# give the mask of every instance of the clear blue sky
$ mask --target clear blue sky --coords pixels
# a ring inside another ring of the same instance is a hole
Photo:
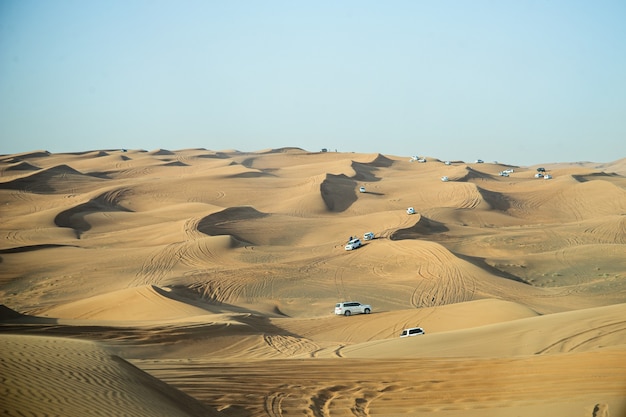
[[[316,152],[323,147],[344,152],[377,152],[397,156],[423,155],[444,159],[499,161],[519,165],[552,162],[592,161],[609,162],[626,156],[626,1],[527,0],[387,1],[181,1],[137,0],[67,1],[0,0],[0,154],[40,150],[63,152],[121,148],[154,150],[192,148],[254,150],[293,146]]]

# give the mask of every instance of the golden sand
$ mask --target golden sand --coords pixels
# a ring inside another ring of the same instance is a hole
[[[139,151],[110,150],[57,154],[41,151],[0,157],[0,408],[3,415],[123,416],[420,416],[626,416],[626,159],[604,164],[580,163],[544,165],[553,179],[535,179],[536,168],[456,161],[449,165],[429,156],[425,164],[390,155],[303,151],[294,147],[249,153],[200,149]],[[352,300],[373,305],[372,315],[334,316],[335,302]],[[344,251],[346,239],[372,231],[376,237],[354,251]],[[422,326],[426,335],[400,339],[402,328]],[[497,173],[513,167],[508,178]]]

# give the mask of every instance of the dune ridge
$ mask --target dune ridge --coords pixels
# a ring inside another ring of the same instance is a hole
[[[483,416],[626,415],[626,279],[626,158],[606,163],[579,162],[521,167],[498,163],[444,162],[430,155],[425,163],[394,155],[307,151],[293,146],[250,152],[200,149],[102,150],[56,154],[45,151],[0,156],[1,237],[0,244],[0,363],[3,377],[1,411],[8,415],[209,415],[235,417],[303,415],[404,416],[408,415]],[[338,301],[358,301],[372,305],[372,315],[334,316],[332,312]],[[347,240],[369,231],[376,236],[354,251],[343,250]],[[400,339],[402,329],[423,326],[426,335]],[[534,178],[538,166],[545,167],[552,179]],[[508,177],[499,173],[512,168]]]

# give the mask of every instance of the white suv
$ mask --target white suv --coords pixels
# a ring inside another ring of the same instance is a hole
[[[372,309],[370,305],[365,305],[358,302],[342,302],[336,304],[335,309],[335,315],[342,315],[349,316],[353,314],[370,314]]]
[[[422,327],[413,327],[415,328],[411,328],[405,329],[403,330],[400,336],[401,338],[414,336],[426,334]]]
[[[344,249],[348,251],[348,250],[352,250],[362,246],[362,244],[361,240],[357,238],[354,238],[350,240],[349,241],[345,246]]]

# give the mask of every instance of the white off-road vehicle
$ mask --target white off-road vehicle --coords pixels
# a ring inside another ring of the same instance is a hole
[[[351,238],[345,246],[344,249],[347,251],[356,249],[361,246],[362,246],[362,243],[360,239],[356,238]]]
[[[414,336],[426,334],[422,327],[413,327],[415,328],[411,328],[405,329],[403,330],[400,336],[401,338]]]
[[[341,302],[336,304],[335,309],[335,315],[342,315],[349,316],[353,314],[370,314],[372,310],[371,306],[369,305],[362,304],[358,302],[354,302]]]

